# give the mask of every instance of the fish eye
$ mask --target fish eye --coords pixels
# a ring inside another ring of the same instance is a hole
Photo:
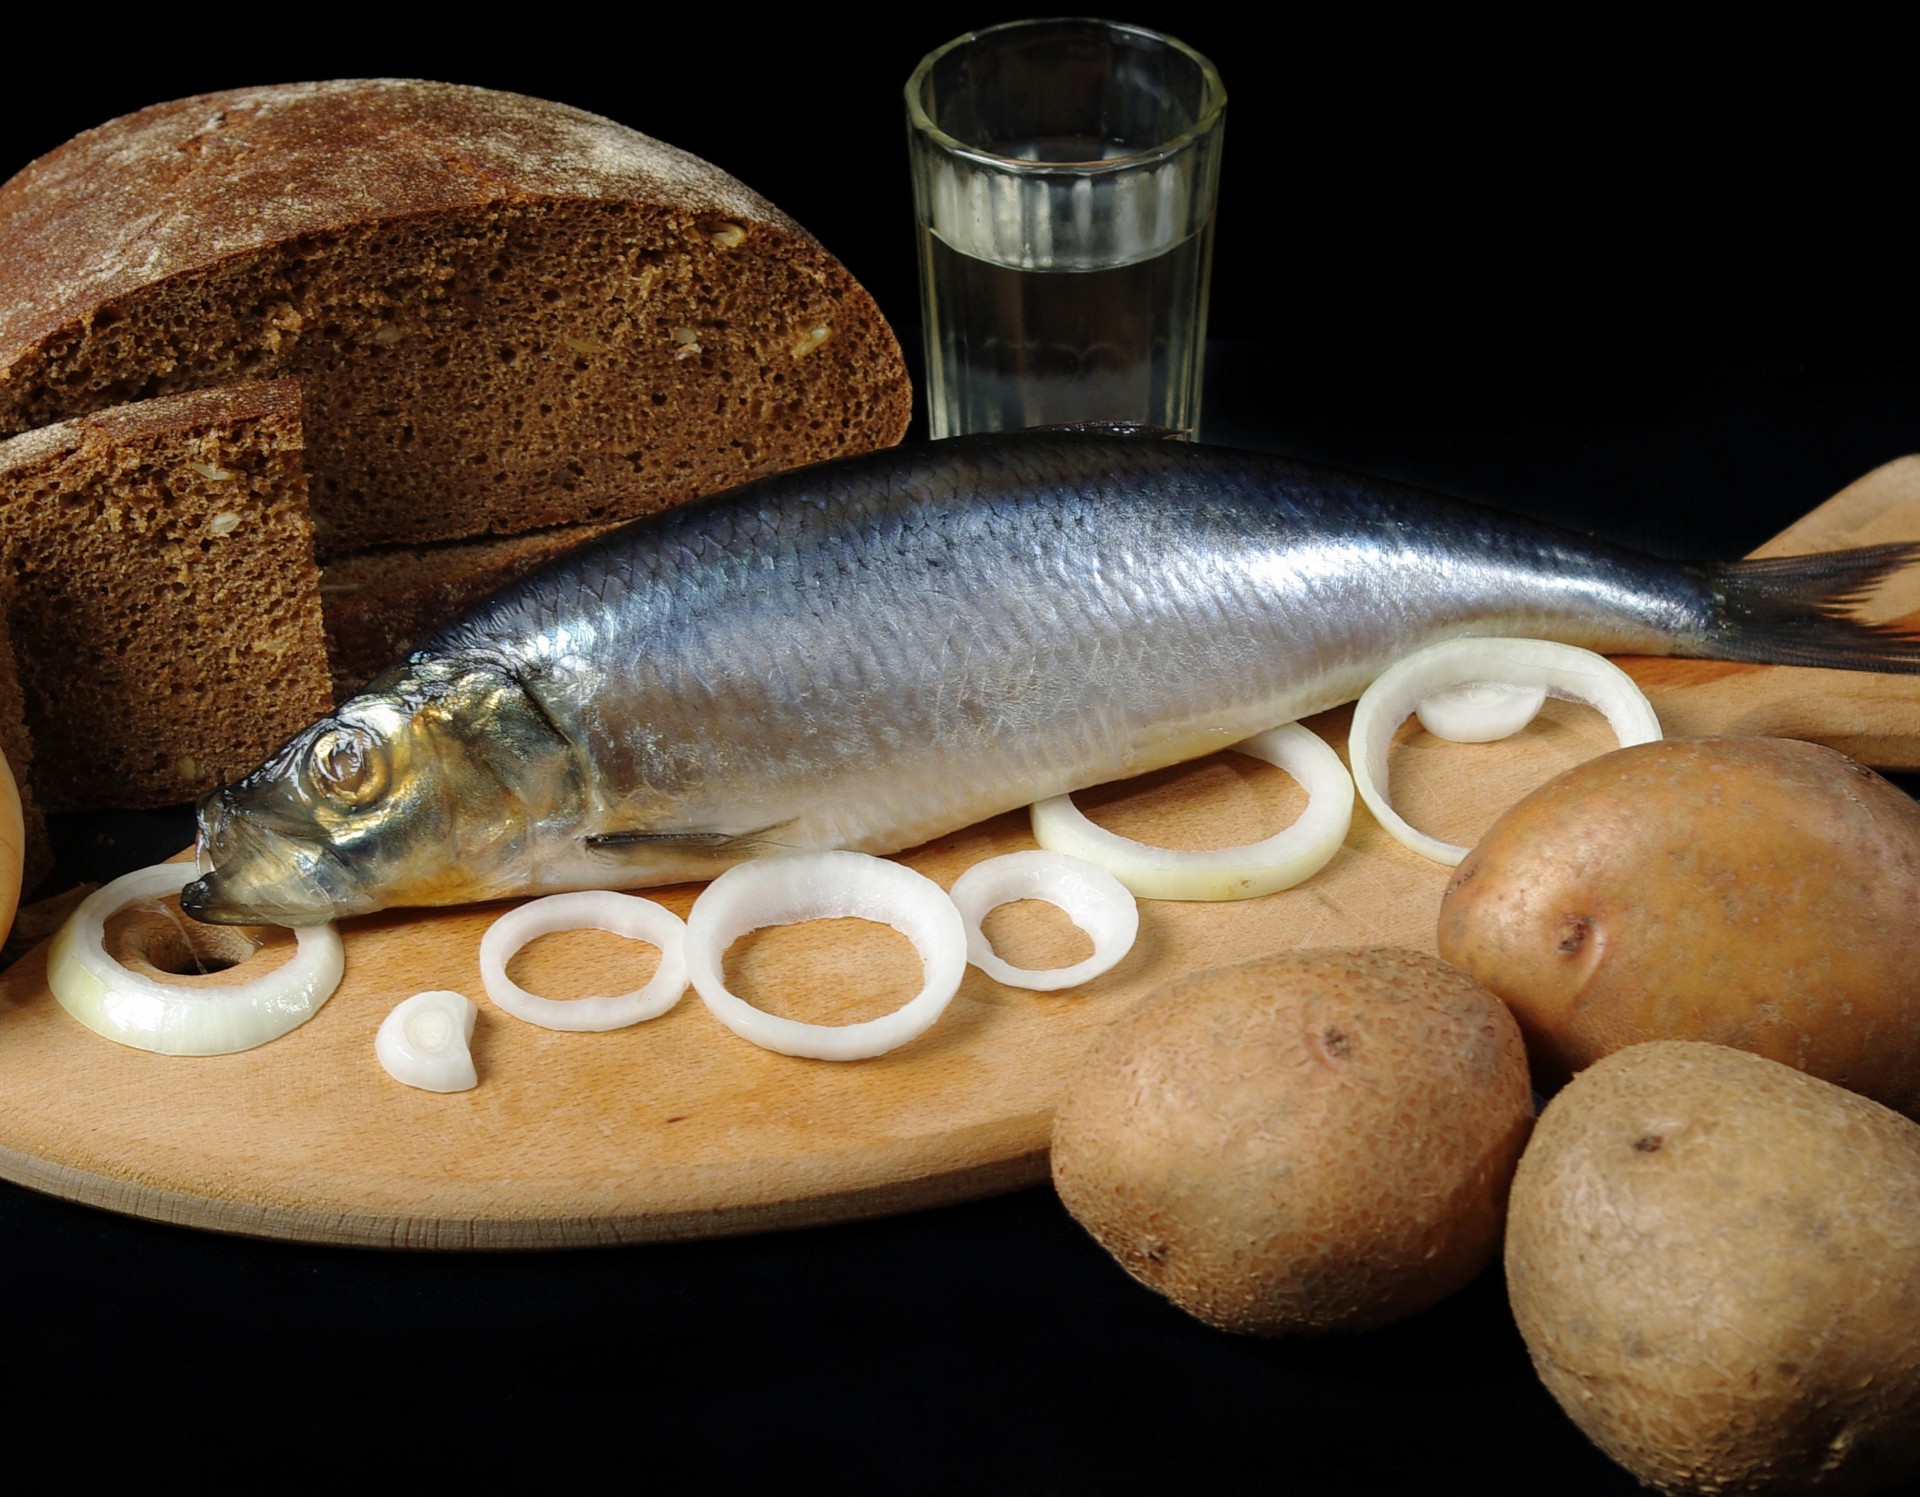
[[[388,770],[386,758],[373,738],[362,729],[344,726],[333,728],[316,737],[308,752],[307,776],[318,791],[337,804],[350,807],[364,805],[381,796],[388,786]]]

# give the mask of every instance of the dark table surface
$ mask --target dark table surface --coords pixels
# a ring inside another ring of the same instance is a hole
[[[1210,1331],[1133,1285],[1042,1189],[937,1211],[774,1236],[570,1253],[412,1256],[233,1239],[121,1218],[0,1184],[0,1405],[15,1452],[54,1440],[69,1472],[131,1461],[186,1473],[379,1481],[497,1471],[735,1486],[904,1491],[1121,1491],[1263,1482],[1302,1492],[1637,1490],[1562,1415],[1531,1373],[1495,1271],[1424,1317],[1357,1340],[1267,1344]],[[1722,38],[1692,47],[1605,35],[1527,36],[1525,67],[1493,32],[1237,23],[1138,13],[1214,54],[1232,92],[1204,435],[1414,481],[1673,554],[1739,554],[1879,463],[1920,448],[1920,378],[1910,244],[1892,229],[1913,186],[1874,77],[1882,47],[1857,35]],[[590,35],[575,17],[526,38],[409,43],[349,12],[297,51],[167,30],[130,46],[56,99],[0,101],[0,176],[83,127],[157,99],[237,84],[371,73],[435,76],[544,94],[612,115],[724,165],[806,223],[868,283],[909,341],[917,319],[899,84],[925,48],[1001,13],[900,16],[884,39],[815,17],[740,27],[723,48],[693,19]],[[57,827],[68,872],[111,871],[182,843],[183,818],[69,818]]]

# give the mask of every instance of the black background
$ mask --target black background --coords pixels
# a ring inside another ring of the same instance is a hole
[[[1345,19],[1201,6],[1117,15],[1175,32],[1216,60],[1232,100],[1217,250],[1216,323],[1238,336],[1304,344],[1384,341],[1571,352],[1909,357],[1900,334],[1913,332],[1912,121],[1900,50],[1868,28],[1648,29],[1602,13],[1520,25],[1438,14],[1412,20],[1355,8]],[[78,131],[149,103],[215,88],[333,76],[428,76],[540,94],[607,115],[718,163],[798,217],[850,266],[902,327],[915,320],[914,251],[900,88],[920,55],[962,30],[1019,12],[900,6],[874,24],[829,16],[647,15],[590,24],[568,13],[511,32],[452,11],[422,40],[408,42],[402,20],[348,7],[306,19],[298,42],[246,43],[231,25],[153,26],[136,35],[67,36],[43,81],[0,99],[0,172],[10,172]]]
[[[909,1217],[760,1238],[565,1254],[420,1256],[249,1242],[123,1219],[0,1186],[0,1367],[13,1452],[55,1443],[68,1471],[137,1460],[151,1470],[375,1481],[476,1472],[893,1491],[1117,1491],[1254,1482],[1300,1492],[1635,1490],[1561,1415],[1530,1373],[1496,1273],[1408,1325],[1349,1342],[1268,1345],[1208,1331],[1130,1284],[1042,1189]],[[1454,16],[1236,20],[1195,8],[1122,15],[1178,33],[1216,59],[1232,97],[1219,218],[1206,434],[1399,476],[1675,553],[1745,551],[1865,470],[1920,446],[1909,94],[1890,40],[1862,29],[1684,31],[1608,11],[1491,24]],[[36,85],[0,95],[0,176],[103,119],[167,97],[244,84],[374,74],[437,77],[549,96],[613,117],[721,164],[806,224],[872,289],[914,353],[918,312],[900,86],[921,54],[959,31],[1011,13],[926,7],[858,20],[809,14],[765,20],[716,6],[701,17],[518,12],[510,29],[465,10],[436,16],[431,37],[407,41],[396,17],[337,9],[281,13],[270,44],[204,18],[62,36]],[[72,869],[180,844],[177,821],[130,818],[61,827]]]

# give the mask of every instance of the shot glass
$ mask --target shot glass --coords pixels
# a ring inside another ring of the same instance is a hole
[[[1023,20],[963,35],[925,57],[905,87],[919,242],[929,424],[933,437],[1076,422],[1139,423],[1193,437],[1198,425],[1214,219],[1226,94],[1214,65],[1188,45],[1150,30],[1092,19]]]

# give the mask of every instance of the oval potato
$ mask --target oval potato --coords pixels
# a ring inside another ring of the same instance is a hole
[[[1068,1211],[1137,1279],[1213,1326],[1255,1335],[1361,1330],[1390,1323],[1427,1307],[1472,1279],[1498,1254],[1508,1186],[1532,1120],[1531,1093],[1519,1031],[1498,998],[1423,952],[1378,949],[1297,952],[1197,974],[1160,991],[1104,1031],[1070,1079],[1053,1131],[1052,1176]]]
[[[1518,1017],[1541,1087],[1549,1089],[1614,1050],[1652,1039],[1698,1039],[1746,1049],[1855,1090],[1912,1115],[1920,1110],[1920,806],[1875,773],[1831,749],[1787,739],[1730,738],[1655,742],[1609,753],[1563,774],[1507,810],[1460,865],[1446,891],[1438,924],[1438,952],[1503,997]]]
[[[1881,1105],[1792,1069],[1730,1048],[1693,1042],[1658,1042],[1628,1048],[1588,1068],[1546,1106],[1513,1182],[1505,1256],[1510,1303],[1538,1373],[1576,1425],[1637,1478],[1668,1493],[1873,1493],[1920,1474],[1920,1127]]]

